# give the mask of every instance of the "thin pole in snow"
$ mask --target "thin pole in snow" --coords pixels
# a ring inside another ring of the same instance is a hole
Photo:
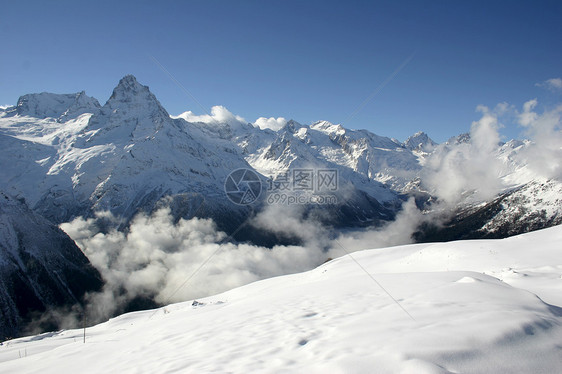
[[[83,342],[85,345],[86,339],[86,311],[84,308],[83,313]]]

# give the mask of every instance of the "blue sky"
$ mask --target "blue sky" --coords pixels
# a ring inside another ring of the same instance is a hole
[[[14,1],[2,3],[0,15],[0,35],[2,54],[0,61],[0,104],[14,104],[22,93],[43,92],[69,93],[84,90],[104,104],[120,77],[133,73],[141,83],[148,85],[169,112],[175,115],[187,110],[202,114],[214,105],[222,105],[251,122],[262,116],[292,118],[304,124],[323,119],[357,129],[362,128],[401,140],[422,129],[438,142],[468,130],[472,121],[479,120],[476,105],[493,106],[504,101],[520,109],[525,101],[535,98],[546,108],[561,100],[561,91],[547,89],[536,84],[562,75],[562,3],[542,1],[163,1],[156,2],[140,1]],[[204,106],[205,110],[179,88],[153,60],[152,55]],[[520,136],[521,129],[507,119],[501,133],[506,139]],[[388,82],[389,77],[410,57],[409,62]],[[373,91],[377,93],[357,111]]]

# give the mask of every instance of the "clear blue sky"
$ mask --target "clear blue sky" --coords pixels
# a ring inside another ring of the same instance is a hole
[[[0,104],[14,104],[20,95],[33,92],[69,93],[84,90],[104,104],[120,77],[133,73],[141,83],[148,85],[171,114],[178,114],[188,109],[200,115],[204,111],[170,79],[149,56],[154,56],[181,82],[208,111],[212,105],[222,105],[251,122],[261,116],[292,118],[302,123],[323,119],[357,129],[366,128],[378,134],[403,139],[421,129],[440,142],[469,129],[471,122],[480,118],[475,109],[480,103],[491,107],[505,101],[520,108],[524,101],[537,97],[542,105],[552,105],[561,99],[561,94],[534,85],[539,82],[562,76],[562,1],[184,1],[3,1],[0,7]],[[413,53],[413,58],[395,77],[354,115],[358,107]],[[502,132],[506,138],[517,137],[521,129],[508,123]]]

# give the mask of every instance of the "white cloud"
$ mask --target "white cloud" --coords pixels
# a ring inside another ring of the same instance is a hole
[[[255,121],[253,125],[260,128],[261,129],[270,129],[274,131],[277,131],[283,127],[287,122],[286,118],[280,117],[276,118],[272,117],[269,118],[261,117]]]
[[[182,118],[187,121],[192,123],[199,122],[210,124],[222,123],[226,123],[232,126],[239,124],[246,124],[247,122],[242,116],[235,115],[223,106],[213,106],[211,110],[211,114],[197,115],[190,111],[187,111],[172,118]]]
[[[495,195],[502,188],[499,176],[502,166],[495,153],[499,148],[500,139],[499,130],[503,125],[498,120],[499,115],[507,113],[510,107],[503,102],[491,110],[485,106],[478,106],[477,110],[482,113],[481,119],[472,123],[470,133],[470,142],[457,144],[443,144],[437,147],[435,152],[428,160],[422,172],[422,180],[425,187],[442,201],[453,206],[469,196],[476,200],[485,200]]]
[[[554,91],[561,90],[562,90],[562,79],[560,78],[552,78],[543,82],[537,83],[536,86],[537,86],[549,89]]]
[[[94,218],[85,219],[81,217],[60,226],[77,244],[102,275],[105,282],[103,291],[87,295],[88,318],[92,322],[101,321],[113,315],[137,297],[150,298],[161,304],[193,299],[218,293],[264,278],[309,270],[321,264],[330,257],[336,257],[368,247],[373,248],[389,245],[404,244],[411,241],[411,235],[421,214],[410,199],[396,221],[372,232],[340,236],[340,242],[346,247],[345,251],[329,239],[332,231],[306,217],[306,210],[302,207],[286,208],[278,206],[270,206],[256,216],[250,224],[257,229],[301,239],[304,245],[279,245],[269,248],[243,243],[231,243],[219,244],[227,237],[224,232],[219,231],[212,220],[197,218],[175,221],[169,208],[163,208],[149,215],[141,213],[134,218],[125,232],[112,229],[107,232],[101,232],[98,222],[112,218],[111,214],[106,212]],[[73,322],[67,314],[61,313],[70,320],[63,325],[69,327],[79,322],[79,314]]]
[[[71,222],[62,224],[61,228],[73,239],[103,276],[105,285],[102,291],[88,295],[89,315],[91,320],[103,321],[136,297],[149,297],[160,303],[176,302],[216,294],[264,278],[308,270],[324,262],[328,255],[318,248],[299,246],[278,246],[267,248],[248,244],[220,243],[227,235],[218,230],[212,220],[195,218],[188,220],[180,219],[176,224],[169,208],[163,208],[150,215],[140,214],[135,217],[125,233],[114,229],[104,233],[98,229],[98,218],[78,218]],[[297,216],[286,217],[285,231],[302,230]],[[182,287],[183,282],[193,275],[188,284]],[[315,226],[309,223],[307,233]],[[107,219],[109,214],[105,213],[102,218]],[[198,269],[205,262],[205,267]]]
[[[537,99],[533,99],[524,103],[523,108],[523,112],[519,114],[518,119],[519,124],[525,127],[531,126],[536,120],[537,118],[537,113],[536,113],[532,111],[536,106],[538,103]]]
[[[419,227],[422,222],[430,218],[425,216],[416,207],[414,198],[411,198],[402,205],[402,209],[398,214],[395,220],[388,223],[379,228],[365,231],[361,230],[354,232],[347,232],[338,236],[337,243],[333,243],[329,251],[330,257],[334,258],[342,256],[348,252],[352,252],[367,249],[386,247],[413,243],[412,235]],[[339,246],[338,243],[342,245],[344,249]]]
[[[506,176],[506,165],[498,156],[500,137],[498,131],[502,126],[499,119],[505,117],[514,118],[519,125],[525,128],[527,137],[530,141],[523,150],[512,156],[518,165],[524,165],[527,174],[536,178],[562,178],[562,104],[541,112],[537,112],[538,102],[535,98],[524,103],[521,112],[512,106],[502,102],[493,109],[483,106],[476,107],[483,117],[472,123],[469,142],[457,144],[441,144],[427,161],[422,172],[422,184],[442,202],[454,205],[469,197],[477,201],[490,199],[505,188],[509,178],[504,181],[502,177]]]
[[[523,112],[519,113],[518,120],[519,124],[525,127],[528,135],[532,142],[519,156],[520,162],[526,165],[533,172],[540,177],[549,178],[562,178],[562,105],[560,104],[552,109],[546,110],[541,113],[534,111],[538,103],[536,99],[526,102],[523,106]]]

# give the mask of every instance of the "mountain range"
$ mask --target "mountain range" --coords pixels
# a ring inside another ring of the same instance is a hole
[[[88,262],[55,226],[78,217],[94,217],[98,211],[110,212],[114,219],[107,223],[123,231],[138,212],[150,213],[163,206],[169,206],[176,219],[198,217],[212,218],[220,229],[238,240],[271,245],[279,241],[279,236],[239,226],[268,206],[268,184],[294,170],[332,170],[337,172],[338,186],[330,194],[336,197],[336,203],[327,205],[307,204],[299,207],[304,215],[336,229],[380,226],[395,219],[405,201],[413,197],[420,211],[442,214],[442,220],[422,223],[413,238],[420,241],[509,236],[562,223],[562,183],[554,178],[534,176],[522,155],[533,146],[533,142],[516,140],[496,144],[490,153],[495,164],[499,165],[497,179],[502,182],[495,193],[485,198],[478,198],[479,188],[460,188],[457,199],[443,207],[442,198],[431,179],[436,165],[473,142],[470,134],[463,134],[437,145],[426,133],[418,132],[404,141],[376,135],[366,130],[353,130],[325,121],[304,125],[290,119],[278,130],[262,129],[235,116],[223,121],[210,115],[206,120],[192,121],[189,112],[172,117],[147,87],[129,75],[121,79],[104,105],[82,92],[74,94],[39,93],[21,96],[15,106],[0,109],[0,190],[2,194],[2,230],[18,234],[4,236],[0,245],[3,255],[17,253],[2,263],[6,267],[5,274],[19,274],[23,280],[31,271],[31,263],[16,260],[29,250],[22,240],[8,239],[45,233],[46,250],[64,260],[40,263],[49,274],[76,268],[78,281],[81,286],[71,292],[64,291],[69,281],[54,281],[52,289],[62,289],[63,296],[43,297],[41,291],[33,291],[43,306],[56,304],[70,295],[78,299],[88,290],[99,287],[99,275],[92,269],[86,270]],[[250,205],[234,205],[225,193],[225,181],[230,173],[240,168],[254,171],[261,181],[261,199]],[[3,306],[13,311],[13,295],[4,289]],[[29,226],[10,217],[28,217]],[[25,314],[20,310],[9,315],[14,320]]]
[[[16,106],[0,110],[0,141],[5,152],[1,154],[0,190],[18,198],[23,198],[31,209],[55,223],[65,222],[77,216],[89,216],[100,210],[109,210],[126,224],[138,211],[151,211],[164,199],[174,199],[178,217],[189,217],[194,215],[212,217],[228,232],[248,214],[249,208],[232,205],[224,194],[224,182],[230,171],[245,168],[257,171],[264,181],[293,169],[337,169],[339,178],[338,201],[329,222],[337,226],[365,226],[392,219],[406,198],[415,194],[421,205],[431,200],[432,191],[423,184],[423,167],[439,148],[470,141],[470,135],[466,134],[452,139],[440,147],[423,132],[416,133],[403,142],[374,134],[366,130],[350,130],[323,120],[305,126],[291,119],[278,131],[261,129],[237,119],[226,121],[187,122],[184,115],[171,117],[150,90],[131,75],[123,77],[104,106],[82,92],[75,94],[30,94],[20,97]],[[534,180],[519,171],[525,167],[513,157],[528,145],[524,142],[513,141],[497,145],[497,157],[505,165],[503,179],[509,179],[504,192]]]

